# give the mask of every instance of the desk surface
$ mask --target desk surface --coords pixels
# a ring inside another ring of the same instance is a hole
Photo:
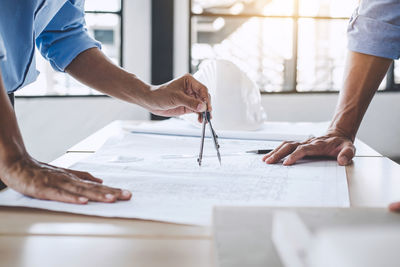
[[[5,266],[111,266],[186,266],[213,266],[212,234],[210,227],[188,226],[146,221],[94,217],[53,212],[23,208],[0,208],[0,255]],[[355,157],[353,165],[346,167],[348,177],[351,205],[381,207],[400,190],[400,167],[361,142],[365,157]],[[100,147],[116,127],[121,127],[121,122],[115,122],[97,132],[69,150],[69,152],[53,162],[57,165],[66,167],[89,155],[93,151]]]

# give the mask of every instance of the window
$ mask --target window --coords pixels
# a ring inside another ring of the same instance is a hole
[[[85,8],[86,16],[86,24],[89,34],[94,38],[102,43],[102,50],[111,60],[117,64],[122,65],[122,0],[86,0]],[[83,95],[100,95],[100,93],[83,85],[67,74],[54,71],[48,62],[41,56],[39,51],[36,51],[37,68],[41,73],[36,82],[18,91],[16,95],[23,96],[60,96]]]
[[[358,0],[205,0],[191,0],[190,11],[190,68],[192,72],[196,71],[203,60],[220,58],[230,60],[242,68],[259,86],[262,92],[317,92],[338,91],[341,87],[347,49],[346,31],[349,18],[358,4]],[[400,82],[400,64],[396,62],[381,85],[379,90],[394,90]]]

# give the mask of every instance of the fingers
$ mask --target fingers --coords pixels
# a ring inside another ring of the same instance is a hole
[[[35,198],[47,200],[51,200],[77,204],[85,204],[89,201],[112,202],[119,200],[129,200],[132,195],[129,191],[100,185],[101,180],[85,172],[70,170],[56,167],[27,158],[16,162],[19,171],[13,178],[13,182],[9,186],[15,190],[25,195]]]
[[[393,203],[389,205],[389,210],[393,212],[400,212],[400,202],[395,202],[397,203]]]
[[[33,197],[44,200],[49,200],[62,202],[74,204],[87,204],[89,200],[88,198],[80,196],[59,188],[53,188],[49,187],[41,191],[41,193]]]
[[[189,96],[183,93],[182,95],[181,93],[181,97],[180,101],[182,105],[183,105],[194,112],[203,112],[207,110],[207,106],[206,102],[203,102],[199,99],[197,99],[194,97]]]
[[[61,184],[60,185],[61,188],[73,194],[81,196],[87,198],[92,201],[111,203],[120,200],[128,200],[132,197],[130,191],[118,189],[92,183],[76,180],[71,180],[73,181],[68,181]]]
[[[268,164],[273,164],[277,163],[282,159],[293,152],[299,145],[300,144],[295,142],[291,143],[286,142],[284,143],[273,151],[265,156],[264,156],[263,160]]]
[[[57,172],[52,172],[50,173],[46,172],[39,177],[44,180],[37,182],[29,195],[43,199],[59,201],[70,203],[85,204],[89,201],[111,203],[120,200],[129,200],[132,195],[129,191],[104,186],[98,183],[98,179],[85,172],[64,169]],[[86,179],[81,181],[81,177]]]
[[[188,74],[170,83],[160,86],[157,90],[153,90],[153,95],[152,99],[156,100],[155,103],[150,103],[149,109],[155,114],[165,116],[179,116],[188,113],[201,113],[207,111],[212,111],[211,98],[206,87],[189,74]]]
[[[208,94],[208,99],[205,100],[207,104],[207,109],[210,113],[211,119],[212,117],[212,112],[211,114],[212,110],[212,101],[211,96],[208,92],[207,96]]]
[[[346,165],[350,164],[352,159],[355,155],[356,150],[351,140],[347,138],[341,137],[323,136],[321,137],[308,139],[307,141],[301,143],[289,142],[285,142],[273,151],[263,157],[263,161],[269,164],[273,164],[278,162],[284,158],[287,157],[282,164],[288,166],[307,156],[322,156],[337,157],[337,161],[339,165]]]
[[[265,155],[264,156],[262,160],[265,161],[274,153],[279,150],[282,146],[286,145],[288,142],[284,142],[282,143],[276,148],[272,151],[268,153]]]
[[[97,183],[102,184],[103,182],[103,180],[95,177],[90,174],[91,173],[79,171],[66,169],[66,171],[67,171],[73,174],[79,178],[83,180],[91,181]]]
[[[317,146],[309,144],[305,144],[303,145],[299,145],[293,153],[289,155],[283,163],[283,165],[288,166],[292,165],[299,160],[305,157],[305,156],[309,156],[320,155],[321,153],[320,148]]]
[[[40,164],[46,166],[46,167],[55,171],[60,170],[74,174],[76,176],[81,179],[91,181],[98,183],[103,183],[103,180],[98,178],[93,177],[90,173],[86,172],[79,171],[75,170],[68,169],[54,166],[46,163],[40,162]]]
[[[351,163],[352,159],[355,155],[355,148],[353,144],[351,143],[346,143],[343,147],[339,153],[337,157],[337,161],[339,165],[343,166],[347,165]]]
[[[167,117],[171,117],[178,116],[190,113],[192,113],[194,112],[190,110],[183,106],[180,106],[175,108],[164,110],[152,110],[152,112],[153,114]]]
[[[208,111],[212,111],[211,98],[208,92],[208,90],[206,86],[205,86],[194,78],[192,75],[188,74],[186,75],[185,75],[187,82],[187,87],[191,88],[194,92],[197,97],[201,99],[201,101],[202,101],[208,104]]]

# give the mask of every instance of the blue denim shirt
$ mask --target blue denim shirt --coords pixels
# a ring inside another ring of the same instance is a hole
[[[0,0],[0,67],[3,80],[6,90],[11,93],[36,80],[39,73],[36,69],[35,58],[35,43],[42,55],[51,63],[52,67],[58,71],[63,71],[77,55],[86,50],[93,47],[100,47],[100,44],[88,36],[85,26],[84,13],[84,0]]]
[[[355,11],[350,21],[348,29],[348,48],[352,51],[392,59],[398,59],[400,56],[400,0],[362,0],[359,6]]]

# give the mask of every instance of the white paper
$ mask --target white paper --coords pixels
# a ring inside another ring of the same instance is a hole
[[[220,139],[222,159],[222,166],[219,165],[211,139],[205,139],[205,156],[203,160],[203,166],[199,167],[195,158],[199,149],[200,138],[156,135],[134,134],[129,133],[111,139],[96,153],[87,159],[72,166],[72,168],[91,172],[95,176],[103,179],[105,185],[132,190],[133,195],[132,200],[126,202],[122,201],[114,204],[107,204],[91,202],[87,205],[75,205],[32,199],[8,189],[0,193],[0,204],[6,206],[21,206],[108,217],[136,218],[176,223],[199,225],[207,225],[211,224],[212,208],[216,205],[246,205],[348,207],[349,203],[345,168],[337,165],[336,161],[301,162],[291,167],[285,167],[280,164],[274,165],[267,165],[261,161],[261,155],[243,154],[244,151],[275,146],[276,142],[232,140]],[[169,155],[195,155],[191,158],[164,159]]]
[[[216,128],[219,138],[235,139],[258,140],[285,141],[301,141],[305,140],[311,136],[318,136],[323,134],[326,130],[328,126],[328,122],[312,123],[305,122],[295,123],[273,122],[265,122],[257,131],[240,131],[220,130]],[[137,133],[145,133],[186,136],[199,137],[202,132],[198,129],[201,127],[201,123],[192,124],[183,120],[173,118],[165,121],[155,123],[150,125],[147,123],[126,127],[124,129]],[[210,137],[210,133],[207,131],[207,136]]]

